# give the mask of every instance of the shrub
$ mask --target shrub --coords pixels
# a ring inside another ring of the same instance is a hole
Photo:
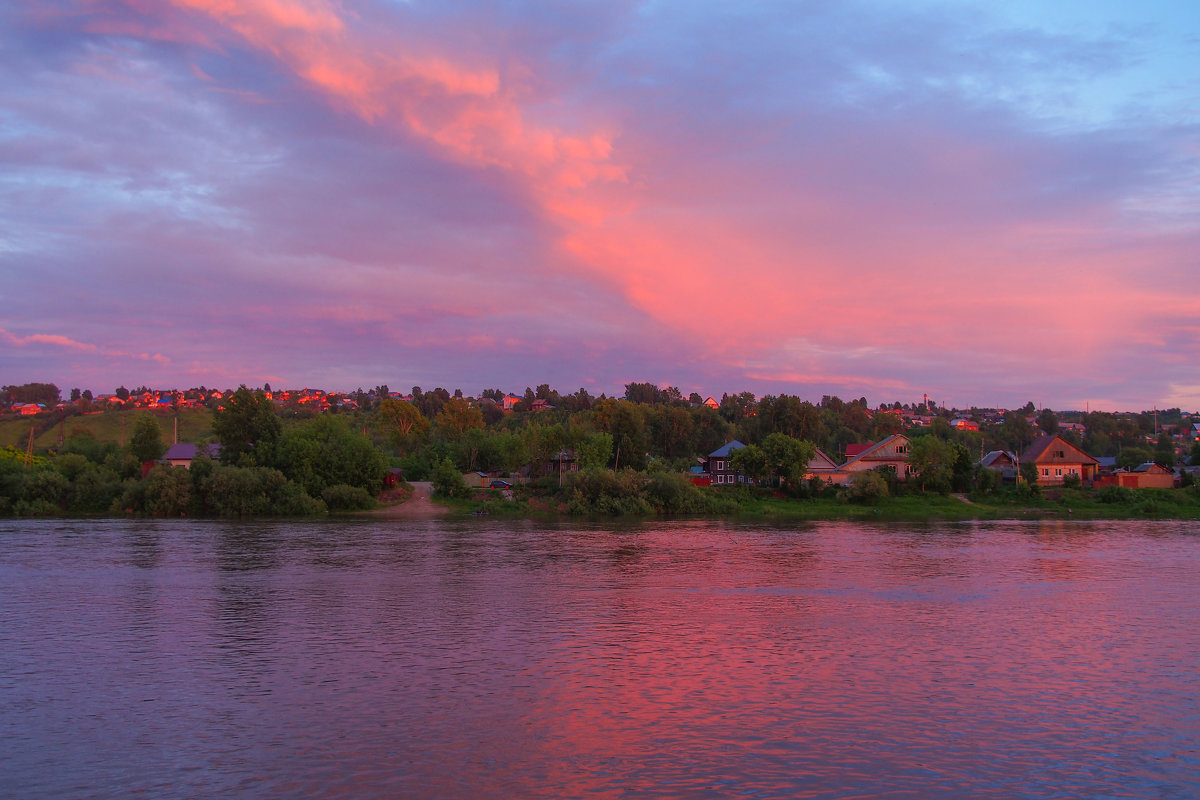
[[[375,501],[367,491],[361,487],[344,484],[340,484],[327,488],[322,494],[322,499],[326,507],[331,511],[352,511],[369,509],[374,507]]]
[[[884,497],[889,496],[887,479],[879,472],[872,470],[855,473],[850,476],[844,495],[850,502],[867,503],[875,502]]]
[[[40,516],[51,512],[47,510],[52,507],[59,512],[64,511],[67,506],[71,487],[67,478],[57,471],[49,469],[43,469],[36,472],[24,484],[21,494],[21,499],[28,508],[38,509],[35,513]],[[18,513],[27,513],[18,509]]]
[[[463,479],[462,475],[449,457],[444,457],[434,467],[431,479],[435,495],[441,497],[466,497],[469,491]]]
[[[1096,492],[1095,496],[1098,502],[1109,504],[1116,504],[1129,502],[1131,498],[1131,494],[1130,490],[1114,485],[1109,485],[1103,487]]]
[[[143,482],[142,508],[138,509],[155,516],[180,516],[188,512],[192,504],[192,482],[186,468],[159,465],[151,469]]]

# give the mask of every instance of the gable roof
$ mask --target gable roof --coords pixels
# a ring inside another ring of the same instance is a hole
[[[726,457],[730,455],[733,450],[744,448],[746,445],[737,440],[732,440],[716,450],[709,454],[709,458],[720,457]]]
[[[164,454],[161,460],[192,460],[200,456],[206,456],[213,459],[217,459],[221,451],[221,445],[217,443],[202,445],[187,443],[175,443],[170,446]]]
[[[825,453],[821,449],[817,448],[813,457],[808,463],[807,468],[809,471],[820,470],[833,470],[837,468],[837,464]]]
[[[1011,452],[1004,450],[995,450],[987,453],[980,462],[981,466],[986,468],[991,466],[1002,459],[1006,458],[1014,464],[1017,462],[1016,456]]]
[[[1097,460],[1057,435],[1045,435],[1036,440],[1025,452],[1022,456],[1022,461],[1037,463],[1046,457],[1052,446],[1059,445],[1062,449],[1073,451],[1073,455],[1078,455],[1078,461],[1084,464],[1098,464]],[[1072,463],[1077,459],[1071,459]]]
[[[874,446],[874,443],[868,442],[863,444],[847,444],[845,451],[847,461],[857,456]]]
[[[848,458],[846,462],[839,467],[839,470],[843,469],[852,463],[865,460],[871,460],[879,455],[879,451],[889,445],[894,444],[899,440],[909,441],[907,436],[903,434],[893,434],[888,436],[876,443],[870,445],[852,458]]]

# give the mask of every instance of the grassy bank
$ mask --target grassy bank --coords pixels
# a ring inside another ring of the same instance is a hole
[[[713,501],[704,507],[689,506],[678,512],[636,506],[621,496],[608,503],[574,504],[569,493],[519,488],[510,496],[496,490],[478,490],[463,498],[439,499],[454,514],[495,516],[505,518],[540,517],[676,517],[746,518],[817,521],[892,521],[915,522],[1046,519],[1200,519],[1200,490],[1195,488],[1168,490],[1055,489],[1030,494],[1011,490],[984,495],[956,496],[917,493],[883,497],[870,502],[853,502],[830,492],[811,498],[786,497],[768,490],[732,489],[706,489]]]

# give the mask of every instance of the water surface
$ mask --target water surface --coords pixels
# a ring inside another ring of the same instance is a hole
[[[71,521],[0,521],[0,795],[16,797],[366,796],[462,798],[523,797],[1180,797],[1200,796],[1200,627],[1195,614],[1200,580],[1200,530],[1195,523],[979,523],[939,526],[870,526],[836,523],[783,527],[700,522],[605,526],[433,521],[290,523]]]

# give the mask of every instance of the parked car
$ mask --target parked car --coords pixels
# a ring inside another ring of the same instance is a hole
[[[513,484],[507,481],[498,479],[494,480],[490,483],[490,488],[495,489],[509,489],[513,488]]]

